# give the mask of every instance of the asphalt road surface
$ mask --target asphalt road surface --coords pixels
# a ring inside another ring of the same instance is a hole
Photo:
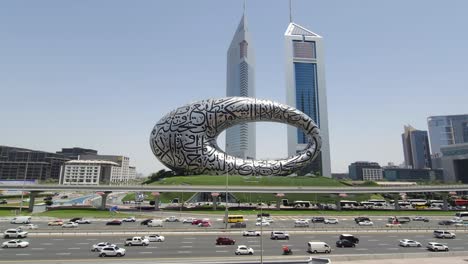
[[[234,256],[237,245],[247,245],[255,250],[254,256],[259,256],[263,245],[263,256],[282,257],[282,246],[287,245],[292,249],[295,257],[301,256],[305,259],[312,255],[306,252],[306,242],[311,241],[322,241],[328,243],[332,248],[332,254],[393,254],[417,252],[423,252],[427,250],[425,247],[427,243],[435,241],[447,244],[451,251],[464,251],[468,245],[468,233],[459,233],[456,239],[436,239],[432,237],[432,233],[378,233],[354,234],[360,239],[360,243],[354,248],[336,248],[335,245],[338,235],[334,234],[292,234],[290,240],[271,240],[267,231],[262,237],[244,237],[240,235],[228,235],[236,241],[236,245],[225,245],[219,246],[215,245],[215,240],[219,235],[204,234],[188,235],[183,234],[166,236],[166,242],[153,242],[148,246],[142,246],[126,247],[127,255],[123,258],[134,259],[152,259],[159,258],[163,259],[200,258],[213,258],[234,257],[240,260],[248,256]],[[103,237],[75,236],[77,237],[34,237],[23,239],[30,242],[30,246],[24,249],[8,248],[0,249],[0,263],[16,260],[34,260],[38,261],[55,260],[98,259],[98,253],[89,251],[94,243],[109,241],[122,247],[126,237],[119,236]],[[403,248],[398,246],[398,241],[404,238],[413,239],[422,243],[424,247],[418,248]],[[289,256],[283,256],[286,260]],[[8,240],[4,238],[2,242]]]

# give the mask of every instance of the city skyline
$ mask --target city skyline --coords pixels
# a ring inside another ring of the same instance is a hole
[[[133,159],[135,166],[145,174],[163,168],[152,155],[148,142],[149,134],[155,121],[176,106],[201,99],[223,96],[225,89],[225,50],[237,25],[242,8],[242,1],[189,3],[184,2],[158,3],[144,2],[134,5],[118,1],[112,2],[112,12],[108,12],[110,2],[94,3],[77,3],[72,8],[55,0],[43,4],[2,3],[0,10],[0,31],[4,40],[0,45],[0,87],[4,100],[0,106],[4,114],[1,144],[54,152],[63,147],[79,147],[96,149],[105,153],[120,153]],[[365,2],[358,6],[353,3],[293,1],[293,20],[324,37],[329,108],[330,143],[333,172],[345,172],[350,163],[357,160],[370,160],[385,164],[391,161],[400,164],[403,160],[401,148],[401,125],[409,123],[425,131],[428,116],[466,114],[467,80],[466,76],[468,55],[464,48],[468,43],[468,39],[460,33],[468,22],[462,11],[468,7],[467,3],[456,1],[449,5],[432,1],[377,3]],[[252,1],[248,3],[249,24],[257,50],[257,98],[284,102],[284,29],[289,20],[287,1],[269,4],[269,15],[264,14],[266,1]],[[257,159],[287,157],[286,143],[273,139],[286,137],[286,127],[273,124],[257,124],[257,132],[267,136],[257,138]],[[444,39],[434,37],[434,32],[443,32]],[[181,3],[187,8],[180,11]],[[224,146],[220,135],[219,145]]]

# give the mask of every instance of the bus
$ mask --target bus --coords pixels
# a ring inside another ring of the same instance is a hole
[[[359,205],[365,208],[366,208],[370,209],[374,207],[374,203],[372,202],[366,201],[368,202],[364,201],[363,202],[359,202]]]
[[[359,203],[356,201],[345,200],[341,200],[340,203],[341,207],[355,207],[359,206]]]
[[[228,223],[231,223],[244,222],[244,219],[243,215],[228,215]]]
[[[414,203],[413,202],[412,207],[418,210],[423,209],[427,209],[428,207],[429,206],[425,203]]]
[[[458,206],[468,206],[468,200],[462,199],[455,199],[454,202],[455,205]]]
[[[372,200],[368,200],[368,202],[370,202],[374,204],[374,206],[385,206],[387,204],[386,200],[370,199]]]
[[[312,205],[310,201],[294,201],[292,205],[294,208],[298,208],[303,207],[308,208],[312,207]]]
[[[427,200],[423,199],[409,199],[407,200],[410,204],[419,203],[427,203]]]
[[[436,208],[442,208],[444,204],[443,200],[429,200],[429,203],[431,207]]]

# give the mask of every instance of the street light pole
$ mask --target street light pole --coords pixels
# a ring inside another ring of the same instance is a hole
[[[227,156],[225,153],[225,159],[224,161],[226,169],[226,178],[225,195],[225,203],[226,201],[225,208],[225,218],[224,216],[225,222],[225,228],[227,231],[228,225],[228,182],[228,174],[229,176],[227,164],[226,160]]]
[[[262,201],[260,201],[260,217],[261,221],[260,224],[260,249],[261,253],[260,258],[260,264],[263,264],[263,214],[262,205]]]
[[[22,188],[21,195],[21,202],[19,211],[20,215],[22,212],[23,202],[24,194],[25,182],[27,177],[27,173],[28,167],[30,156],[30,152],[26,152],[28,153],[26,164],[25,167],[25,171],[24,175]]]

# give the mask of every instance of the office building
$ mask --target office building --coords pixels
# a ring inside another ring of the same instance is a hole
[[[72,147],[74,148],[62,148],[62,150],[55,153],[60,154],[67,157],[72,160],[76,160],[79,159],[80,155],[93,154],[95,155],[99,153],[95,150],[91,149],[87,149],[76,147]]]
[[[349,172],[349,176],[352,180],[361,181],[375,181],[382,180],[383,178],[383,174],[381,166],[377,163],[375,162],[359,161],[353,163],[348,166]]]
[[[444,182],[455,182],[468,183],[468,143],[463,143],[461,144],[454,144],[440,147],[441,155],[442,156],[434,158],[434,167],[436,168],[443,169],[444,173]]]
[[[65,163],[63,167],[59,183],[66,185],[96,185],[105,184],[116,183],[115,181],[111,183],[111,179],[115,177],[114,172],[119,169],[119,164],[115,162],[102,160],[72,160]]]
[[[416,169],[431,168],[431,161],[430,150],[427,131],[416,130],[412,127],[408,125],[409,126],[404,126],[404,132],[402,135],[402,139],[404,154],[405,163],[406,167]]]
[[[428,123],[430,144],[431,148],[432,155],[435,157],[440,157],[441,153],[441,147],[456,144],[468,143],[468,113],[463,115],[432,116],[427,119]]]
[[[244,13],[232,40],[227,53],[227,96],[255,97],[255,56],[253,46],[247,24],[245,13]],[[255,159],[256,153],[256,127],[254,122],[234,126],[226,130],[226,152],[230,155],[241,158]]]
[[[112,166],[111,169],[110,180],[109,180],[111,184],[126,184],[133,180],[135,180],[136,176],[136,168],[131,166],[130,165],[130,160],[128,157],[116,155],[95,155],[90,154],[86,155],[81,155],[80,160],[108,161],[116,163],[119,166]]]
[[[60,169],[63,164],[70,159],[67,157],[59,154],[42,151],[5,146],[0,146],[0,180],[13,180],[22,181],[25,179],[31,181],[35,180],[39,182],[48,180],[54,181],[54,180],[58,181],[60,177]]]
[[[394,167],[384,167],[383,170],[384,179],[388,181],[395,181],[402,182],[400,181],[421,182],[432,182],[436,181],[443,182],[444,180],[444,175],[443,170],[439,169],[434,170],[426,168],[427,169],[417,169]]]
[[[306,171],[302,171],[301,174],[311,173],[331,177],[330,153],[328,123],[324,60],[323,40],[321,36],[291,21],[285,33],[286,60],[285,64],[286,68],[286,76],[287,104],[296,108],[308,115],[314,120],[320,129],[321,133],[322,141],[321,153],[313,163]],[[308,143],[308,139],[301,130],[291,126],[287,127],[288,156],[291,156],[304,149]]]

